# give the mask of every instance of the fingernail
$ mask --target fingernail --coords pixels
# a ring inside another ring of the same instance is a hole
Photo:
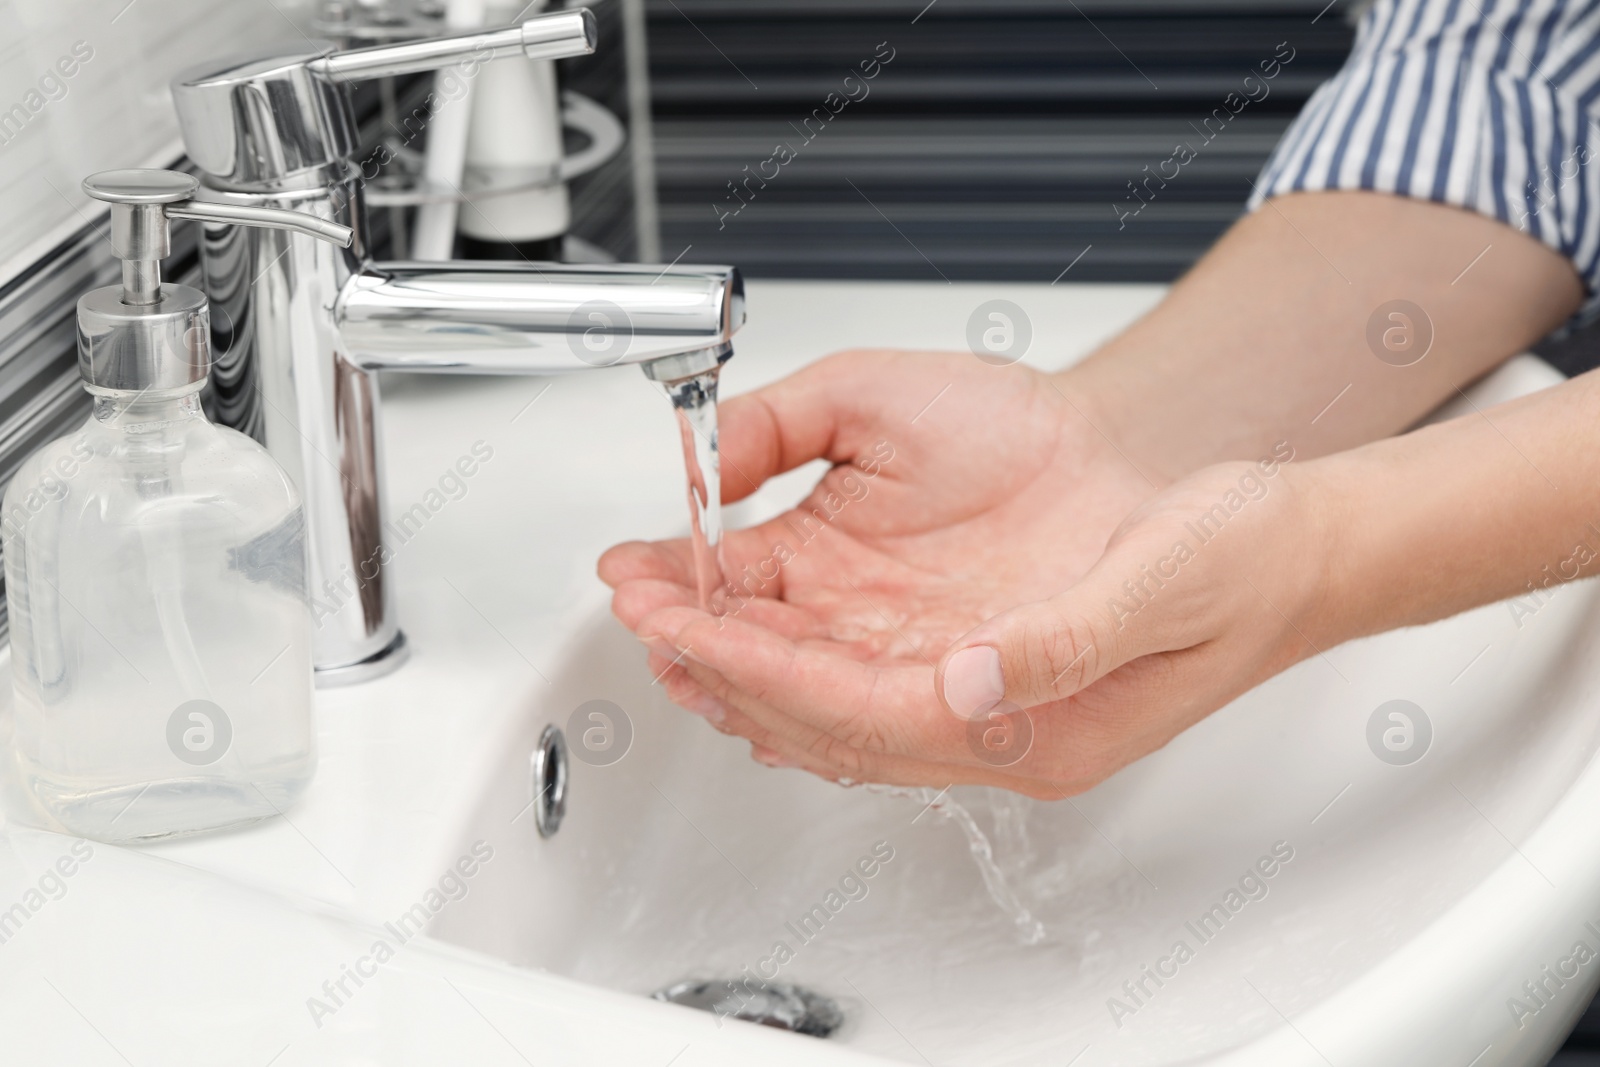
[[[995,648],[983,644],[961,650],[951,656],[945,667],[943,689],[946,702],[957,715],[969,719],[1003,698],[1005,693],[1000,655]]]
[[[757,761],[770,768],[779,769],[793,768],[797,765],[774,750],[767,749],[752,745],[752,755]]]
[[[722,723],[726,714],[725,705],[719,700],[707,694],[696,694],[677,701],[685,709],[706,719],[713,724],[717,725]]]

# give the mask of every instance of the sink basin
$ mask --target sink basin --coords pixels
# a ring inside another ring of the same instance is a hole
[[[1542,1065],[1600,982],[1600,662],[1600,604],[1591,581],[1561,588],[1531,614],[1496,604],[1443,622],[1327,650],[1243,698],[1073,802],[1041,803],[979,788],[905,796],[757,766],[744,745],[668,704],[632,637],[610,618],[592,561],[610,542],[678,533],[685,522],[680,456],[666,403],[636,372],[556,380],[399,380],[384,385],[391,502],[403,514],[480,442],[493,453],[395,551],[401,616],[415,654],[400,672],[362,686],[318,692],[320,771],[305,800],[285,818],[234,833],[124,850],[96,844],[92,874],[0,948],[0,1028],[40,1059],[68,1062],[101,1031],[134,1062],[727,1064],[1363,1065]],[[1082,353],[1160,297],[1156,287],[751,284],[751,322],[725,380],[739,392],[847,343],[960,348],[971,308],[1000,295],[1022,304],[1061,361]],[[749,977],[794,983],[838,1002],[846,1022],[826,1040],[775,1031],[645,999],[674,981]],[[572,755],[567,814],[555,836],[539,837],[530,808],[530,757],[548,724],[564,727]],[[15,808],[0,842],[0,915],[71,841],[27,828]],[[333,1015],[313,1010],[320,986],[398,921],[427,928]],[[818,472],[802,468],[732,510],[730,523],[756,522],[801,496]],[[1554,371],[1521,359],[1475,388],[1479,406],[1551,383]],[[608,701],[630,740],[619,759],[584,746],[589,702]],[[980,839],[994,860],[987,882],[973,852]],[[486,849],[470,877],[443,878]]]
[[[796,771],[771,771],[750,761],[746,747],[671,706],[643,667],[635,642],[605,617],[588,625],[548,691],[560,710],[604,699],[626,714],[633,742],[621,759],[593,766],[576,735],[567,818],[554,838],[515,837],[465,905],[442,916],[435,937],[608,988],[645,993],[689,976],[790,981],[837,999],[849,1020],[836,1042],[906,1062],[1063,1064],[1290,1063],[1461,1063],[1498,1046],[1478,1063],[1540,1063],[1593,990],[1600,966],[1579,967],[1545,1009],[1518,987],[1583,942],[1600,948],[1580,909],[1556,922],[1548,910],[1570,890],[1562,847],[1539,831],[1583,779],[1598,739],[1591,654],[1600,626],[1592,587],[1567,591],[1520,631],[1505,604],[1338,649],[1283,674],[1075,802],[1039,803],[987,788],[957,787],[933,809],[922,799],[841,788]],[[488,836],[530,803],[529,756],[541,721],[533,718],[513,730],[462,841]],[[1423,708],[1433,731],[1424,756],[1404,766],[1382,761],[1367,743],[1373,711],[1397,698]],[[1042,944],[1026,945],[1013,914],[991,899],[949,798],[970,813],[1017,898],[1047,930]],[[1544,954],[1494,966],[1500,935],[1483,928],[1482,906],[1551,923]],[[1411,953],[1429,980],[1391,1004],[1397,1020],[1350,1016],[1372,990],[1401,982]],[[1461,1021],[1450,1028],[1419,1027],[1433,1008]],[[1596,849],[1595,830],[1564,848]],[[1593,885],[1577,897],[1599,916]],[[1507,1012],[1513,996],[1535,1011]]]
[[[645,994],[685,978],[776,979],[826,994],[844,1006],[848,1023],[835,1042],[909,1063],[1277,1063],[1542,1063],[1600,981],[1600,966],[1582,967],[1541,1005],[1519,986],[1570,955],[1577,938],[1600,951],[1579,910],[1530,938],[1549,940],[1545,955],[1501,959],[1476,907],[1543,914],[1565,891],[1588,906],[1600,905],[1600,883],[1574,884],[1556,870],[1600,844],[1600,830],[1563,843],[1540,835],[1555,810],[1575,799],[1600,737],[1592,648],[1600,635],[1600,605],[1589,583],[1560,591],[1533,617],[1496,604],[1453,619],[1344,646],[1290,670],[1074,803],[1038,803],[985,788],[950,791],[987,839],[1015,897],[1046,929],[1042,944],[1025,945],[1013,915],[990,898],[960,821],[920,799],[838,787],[797,771],[772,771],[750,761],[745,743],[723,737],[667,702],[632,638],[601,611],[583,626],[538,702],[552,712],[516,723],[463,840],[487,835],[530,802],[529,756],[539,730],[592,700],[608,701],[626,720],[632,746],[589,763],[576,730],[568,818],[554,838],[517,837],[477,894],[433,929],[444,940],[605,987]],[[1385,762],[1369,742],[1369,719],[1392,700],[1420,707],[1432,733],[1415,762]],[[1560,381],[1556,372],[1526,359],[1479,386],[1480,405]],[[1427,984],[1394,999],[1392,1023],[1368,1016],[1371,998],[1402,980],[1415,955]],[[744,518],[764,518],[778,506],[773,492]],[[865,858],[875,877],[852,876]]]

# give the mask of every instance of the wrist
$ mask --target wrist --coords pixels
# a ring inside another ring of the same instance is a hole
[[[1589,538],[1590,509],[1581,493],[1563,492],[1555,486],[1597,484],[1599,465],[1588,450],[1573,447],[1588,419],[1597,386],[1582,379],[1507,404],[1304,464],[1301,471],[1315,504],[1324,590],[1318,627],[1331,644],[1399,627],[1423,624],[1519,593],[1547,562],[1581,554],[1586,567],[1564,577],[1584,576],[1600,556],[1572,549]]]
[[[1110,351],[1091,359],[1048,375],[1050,382],[1068,403],[1068,415],[1082,421],[1157,491],[1211,464],[1214,460],[1195,456],[1193,423],[1182,410],[1139,388],[1139,369],[1133,361],[1112,360]]]
[[[1285,469],[1286,480],[1293,486],[1298,504],[1300,545],[1295,548],[1297,563],[1305,568],[1306,578],[1298,624],[1315,648],[1325,651],[1353,638],[1385,628],[1371,617],[1373,602],[1366,592],[1376,568],[1370,556],[1370,543],[1360,535],[1365,528],[1363,513],[1375,498],[1371,491],[1374,473],[1361,470],[1363,464],[1350,452],[1288,465]]]

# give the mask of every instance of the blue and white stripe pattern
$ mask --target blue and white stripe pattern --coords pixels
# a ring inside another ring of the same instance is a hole
[[[1600,98],[1600,0],[1378,0],[1362,17],[1352,54],[1340,73],[1317,90],[1264,167],[1249,205],[1255,209],[1266,197],[1298,190],[1373,190],[1455,205],[1499,219],[1541,240],[1573,261],[1592,294],[1600,294],[1600,159],[1594,158]],[[1585,308],[1586,319],[1600,312],[1599,296]]]

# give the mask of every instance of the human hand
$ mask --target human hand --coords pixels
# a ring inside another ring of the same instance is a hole
[[[796,765],[826,776],[940,787],[964,781],[997,785],[1044,799],[1078,794],[1167,741],[1239,694],[1336,639],[1311,623],[1325,588],[1326,526],[1314,480],[1283,466],[1293,453],[1285,446],[1259,463],[1229,463],[1207,468],[1141,503],[1117,526],[1092,568],[1056,593],[1005,609],[955,641],[935,669],[903,660],[844,662],[826,644],[736,618],[720,621],[688,607],[666,607],[641,618],[637,631],[652,646],[658,671],[674,661],[674,698],[722,715],[722,728],[751,739],[764,762]],[[996,730],[1006,744],[997,752],[987,742]],[[1049,559],[1046,550],[1022,558]]]
[[[1016,751],[1011,788],[1044,798],[1073,796],[1163,745],[1193,724],[1296,662],[1357,634],[1340,629],[1349,615],[1323,610],[1331,588],[1330,496],[1310,468],[1283,465],[1293,452],[1282,446],[1263,461],[1224,463],[1199,471],[1139,506],[1115,531],[1104,553],[1083,579],[1058,595],[1003,612],[959,639],[940,662],[941,694],[951,713],[1032,739]]]
[[[992,367],[967,355],[878,351],[837,354],[757,393],[722,405],[723,500],[739,500],[772,476],[821,456],[836,464],[799,508],[754,528],[724,538],[724,565],[736,594],[721,621],[697,610],[691,553],[687,541],[618,545],[601,558],[600,575],[616,589],[615,613],[653,647],[652,666],[674,700],[753,742],[757,759],[793,762],[830,777],[947,783],[971,759],[959,727],[935,697],[934,665],[952,641],[988,617],[1071,585],[1088,570],[1118,522],[1154,489],[1094,427],[1091,402],[1064,384],[1022,366]],[[696,659],[741,654],[746,643],[783,655],[803,653],[819,684],[849,679],[832,700],[852,699],[881,684],[903,689],[956,744],[933,753],[874,698],[851,705],[850,723],[824,728],[801,706],[787,711],[753,693],[718,676],[714,693],[696,676],[717,674]],[[850,743],[888,730],[907,734],[878,746]],[[703,641],[684,636],[693,627],[708,629]]]

